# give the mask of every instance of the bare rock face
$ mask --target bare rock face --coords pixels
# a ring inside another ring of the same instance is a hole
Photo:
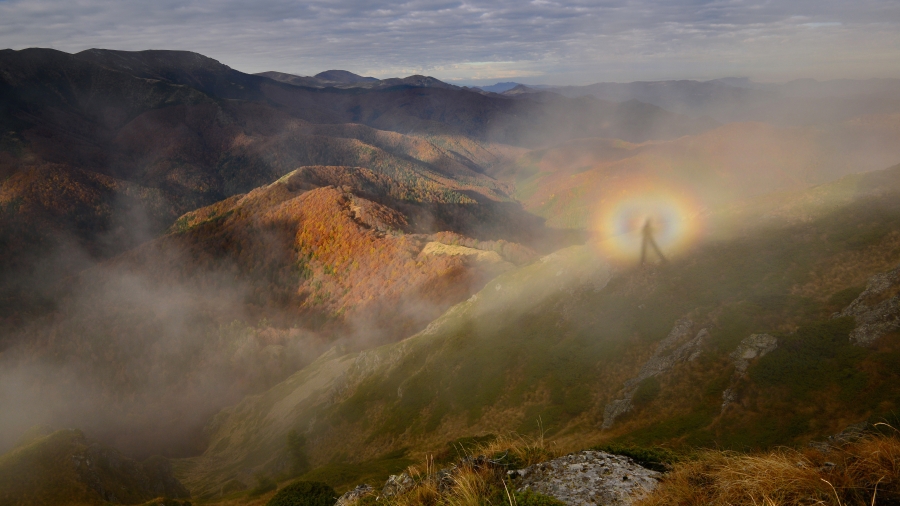
[[[735,366],[737,373],[741,374],[745,373],[751,361],[767,354],[777,348],[777,338],[768,334],[753,334],[742,340],[738,346],[730,355]]]
[[[702,345],[710,336],[706,328],[702,329],[691,339],[694,323],[686,318],[679,319],[666,338],[660,342],[651,358],[643,365],[637,376],[626,381],[620,398],[612,401],[605,406],[602,428],[606,429],[611,428],[617,418],[631,410],[633,406],[632,399],[640,384],[645,379],[665,373],[680,363],[694,360],[699,357]]]
[[[367,484],[362,484],[348,491],[338,498],[335,506],[347,506],[356,504],[362,498],[372,494],[376,491],[374,488]]]
[[[850,333],[850,340],[859,346],[867,346],[887,333],[900,330],[900,265],[893,270],[873,276],[868,282],[866,288],[849,306],[834,317],[854,316],[858,326]]]
[[[391,475],[386,482],[381,492],[381,497],[390,497],[402,494],[412,489],[415,485],[415,481],[406,473],[402,473],[399,475]]]
[[[510,477],[514,479],[518,491],[530,490],[554,497],[572,506],[591,505],[617,506],[628,505],[643,497],[655,488],[661,475],[657,472],[641,467],[629,458],[597,451],[582,451],[549,461],[537,464],[524,469],[509,472]]]
[[[744,377],[751,362],[773,351],[777,348],[778,344],[777,338],[768,334],[753,334],[742,340],[735,350],[729,355],[735,367],[735,371],[731,382],[731,386],[724,391],[722,396],[723,402],[720,409],[723,413],[727,409],[729,405],[738,400],[738,395],[735,389],[735,384]]]

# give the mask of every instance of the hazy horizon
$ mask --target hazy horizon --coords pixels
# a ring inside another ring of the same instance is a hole
[[[900,3],[872,0],[848,4],[837,1],[777,3],[682,1],[677,4],[641,1],[582,2],[461,2],[437,0],[387,1],[295,2],[284,0],[252,5],[226,0],[153,3],[88,1],[73,4],[49,0],[1,0],[0,5],[0,48],[50,47],[72,53],[94,47],[127,50],[174,49],[196,51],[249,74],[271,70],[307,76],[329,68],[382,78],[424,73],[449,82],[477,84],[512,80],[528,84],[579,85],[594,83],[689,79],[704,80],[743,75],[759,82],[782,82],[800,78],[820,79],[900,77]]]

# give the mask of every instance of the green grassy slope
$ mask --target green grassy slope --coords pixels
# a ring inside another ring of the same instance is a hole
[[[569,248],[497,278],[468,301],[452,308],[424,331],[400,343],[349,356],[335,350],[270,391],[220,413],[210,427],[211,443],[205,455],[180,463],[179,474],[195,493],[214,493],[227,479],[247,480],[253,472],[285,473],[289,467],[285,435],[292,429],[306,436],[308,457],[313,465],[364,461],[408,445],[416,453],[442,447],[445,441],[467,435],[508,430],[532,431],[539,419],[546,433],[563,444],[584,446],[604,441],[749,447],[792,443],[839,431],[848,423],[889,413],[900,400],[896,371],[896,335],[885,336],[872,348],[849,346],[847,336],[854,322],[830,317],[859,295],[868,277],[896,266],[900,256],[900,166],[885,171],[857,176],[798,195],[786,195],[764,208],[784,213],[754,229],[728,235],[728,240],[710,241],[664,268],[610,270],[590,246]],[[678,319],[690,318],[692,335],[705,328],[710,333],[695,360],[682,363],[639,388],[634,409],[601,432],[605,405],[619,396],[624,381],[634,377]],[[748,335],[764,332],[778,336],[782,347],[752,364],[746,377],[737,378],[730,354]],[[738,390],[740,399],[722,414],[722,396],[727,387]],[[749,203],[742,209],[730,209],[727,219],[759,210]]]
[[[117,503],[122,504],[137,504],[159,497],[187,498],[189,493],[172,477],[168,462],[161,458],[152,458],[140,463],[125,457],[113,449],[90,442],[79,430],[57,431],[22,444],[0,457],[0,505],[87,505]]]

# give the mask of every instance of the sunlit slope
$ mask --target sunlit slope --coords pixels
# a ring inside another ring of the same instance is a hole
[[[569,248],[495,279],[468,301],[453,307],[424,331],[400,343],[345,357],[337,349],[275,388],[220,413],[209,427],[211,438],[206,454],[181,464],[181,477],[197,494],[215,493],[225,481],[236,478],[249,484],[253,472],[280,473],[290,468],[285,436],[291,429],[306,436],[311,462],[360,461],[406,446],[419,451],[439,448],[442,442],[468,435],[506,430],[533,431],[539,419],[548,435],[577,447],[611,438],[647,444],[720,444],[735,447],[788,443],[837,432],[846,424],[889,412],[900,400],[892,350],[898,335],[889,333],[870,348],[851,346],[847,337],[854,323],[846,318],[830,319],[859,295],[869,278],[900,263],[900,169],[896,168],[848,179],[779,201],[783,209],[809,198],[814,203],[838,195],[835,205],[799,205],[787,215],[803,214],[800,220],[773,220],[767,228],[708,243],[664,267],[618,270],[613,274],[591,246]],[[748,376],[737,375],[733,354],[745,338],[767,332],[787,343],[785,349],[750,364]],[[773,361],[789,363],[795,358],[809,377],[801,389],[792,389],[793,376],[772,380]],[[612,418],[607,407],[629,388],[635,386],[631,410]],[[738,391],[728,410],[722,409],[724,391]],[[654,374],[632,383],[649,367]],[[823,371],[805,371],[814,364]]]
[[[532,151],[518,158],[514,164],[503,167],[498,177],[515,182],[517,198],[532,212],[547,219],[549,225],[564,228],[592,228],[600,204],[623,194],[662,188],[681,193],[706,208],[716,208],[724,204],[777,191],[796,191],[849,174],[880,169],[900,161],[900,146],[897,142],[900,116],[885,115],[860,117],[844,123],[822,127],[778,127],[761,123],[730,124],[699,134],[668,141],[656,141],[637,144],[610,139],[577,139],[552,148]]]
[[[314,428],[312,453],[316,462],[324,462],[341,453],[361,459],[380,454],[395,447],[440,442],[445,436],[468,431],[471,423],[488,429],[506,408],[489,407],[505,390],[503,377],[514,349],[528,355],[529,343],[543,340],[541,331],[498,342],[494,322],[503,327],[509,319],[520,318],[576,284],[590,291],[601,289],[609,279],[609,268],[585,247],[572,247],[544,258],[528,266],[499,276],[467,301],[453,307],[422,332],[395,345],[382,347],[358,354],[342,356],[335,349],[267,393],[251,398],[217,415],[207,453],[185,464],[187,479],[203,493],[214,492],[221,483],[237,476],[246,480],[251,469],[277,470],[289,464],[281,452],[288,430]],[[527,377],[515,382],[522,387],[513,403],[515,409],[529,397]],[[406,442],[400,445],[395,436],[407,434]],[[566,358],[546,356],[549,361]],[[543,377],[540,368],[531,372]],[[432,414],[422,417],[426,408]]]
[[[402,198],[422,202],[424,193],[442,193],[440,201],[509,200],[507,187],[482,174],[510,151],[457,133],[411,135],[362,125],[349,114],[322,109],[326,97],[261,77],[242,74],[199,54],[171,51],[137,53],[89,51],[77,56],[52,50],[32,49],[0,52],[0,109],[6,111],[0,121],[0,296],[5,301],[3,317],[16,317],[30,299],[48,295],[42,279],[65,277],[85,267],[85,260],[107,259],[161,234],[179,215],[269,183],[305,164],[365,167],[384,176],[405,181],[412,191]],[[282,99],[305,93],[306,100],[286,106],[275,105],[258,90],[261,82],[287,93]],[[58,255],[72,261],[54,261]],[[382,95],[369,98],[377,103]]]
[[[357,350],[400,340],[420,330],[454,304],[464,300],[497,275],[538,256],[531,248],[502,238],[540,236],[540,223],[514,203],[493,200],[476,192],[463,192],[434,180],[403,179],[361,167],[313,166],[300,168],[271,183],[189,213],[175,222],[168,234],[61,281],[66,290],[47,314],[0,334],[2,367],[0,398],[11,405],[23,405],[21,411],[0,411],[0,424],[8,428],[0,438],[0,450],[36,420],[47,424],[75,426],[128,452],[195,453],[202,442],[199,431],[211,415],[247,395],[262,392],[289,376],[338,342]]]
[[[465,298],[472,289],[511,265],[501,254],[515,260],[516,252],[527,258],[531,250],[505,241],[483,245],[497,257],[490,261],[476,248],[459,247],[464,254],[455,254],[428,244],[468,240],[451,232],[493,232],[499,237],[535,234],[538,225],[511,203],[504,205],[488,200],[482,203],[447,186],[431,181],[387,177],[374,171],[357,167],[316,166],[299,168],[271,184],[185,215],[174,224],[172,234],[122,257],[121,262],[132,262],[175,280],[189,278],[231,264],[254,286],[254,303],[262,308],[285,310],[325,321],[359,320],[400,336],[439,315],[449,304]],[[186,252],[183,264],[166,268],[153,262],[168,248]],[[435,235],[423,234],[437,229],[448,232]],[[403,311],[396,308],[416,305],[416,310]]]

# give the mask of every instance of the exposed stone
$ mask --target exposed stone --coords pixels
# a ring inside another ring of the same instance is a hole
[[[722,395],[723,401],[721,407],[722,412],[732,403],[737,400],[737,394],[734,388],[729,387],[724,391]]]
[[[834,317],[842,317],[851,316],[855,318],[857,326],[850,334],[850,340],[854,343],[861,346],[867,346],[887,333],[900,330],[900,266],[890,271],[878,274],[869,279],[865,290],[846,308]]]
[[[707,329],[703,328],[690,340],[683,342],[686,338],[690,337],[694,325],[692,321],[686,318],[678,320],[672,330],[659,344],[651,357],[642,367],[637,376],[624,382],[621,397],[608,403],[604,409],[603,429],[611,428],[618,417],[628,412],[633,408],[632,399],[640,383],[645,379],[665,373],[681,362],[696,360],[700,356],[702,344],[710,337]]]
[[[390,497],[404,493],[412,489],[415,485],[415,481],[406,473],[402,473],[399,475],[391,475],[386,482],[380,494],[383,497]]]
[[[870,344],[887,333],[900,330],[900,296],[895,296],[878,304],[869,311],[860,315],[856,316],[857,326],[850,334],[850,340],[856,344],[862,346],[866,346]]]
[[[736,373],[742,374],[745,373],[751,361],[767,354],[777,348],[777,338],[768,334],[753,334],[741,341],[737,348],[730,354],[736,369]]]
[[[828,453],[833,449],[850,442],[856,441],[863,437],[872,426],[867,420],[846,427],[841,433],[829,436],[823,441],[812,441],[807,445],[823,453]]]
[[[778,344],[777,338],[768,334],[752,334],[741,341],[734,351],[729,355],[735,367],[735,371],[731,382],[731,386],[724,391],[722,395],[723,401],[721,407],[721,413],[725,411],[727,407],[737,400],[738,396],[735,386],[745,375],[751,361],[758,359],[776,349]]]
[[[634,390],[625,393],[625,398],[611,401],[605,406],[603,423],[601,427],[603,429],[609,429],[619,417],[629,412],[633,407],[632,400],[631,400],[634,394]]]
[[[572,506],[591,505],[606,505],[613,506],[628,505],[645,496],[657,486],[660,473],[642,467],[627,457],[609,454],[597,451],[583,451],[549,461],[537,464],[524,469],[509,472],[509,476],[513,479],[518,491],[530,490],[554,497]]]
[[[334,506],[351,506],[364,497],[372,494],[376,491],[374,488],[367,484],[362,484],[340,496]]]

